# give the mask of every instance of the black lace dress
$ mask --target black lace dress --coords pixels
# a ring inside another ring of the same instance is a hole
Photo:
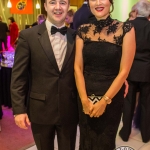
[[[78,36],[83,39],[84,43],[83,53],[84,69],[84,75],[87,94],[90,95],[94,94],[103,96],[106,92],[116,77],[119,71],[121,58],[122,54],[122,47],[123,39],[126,33],[131,30],[132,26],[129,22],[123,23],[116,20],[111,19],[110,16],[106,18],[108,19],[98,21],[92,18],[91,23],[80,26],[77,32]],[[83,113],[83,110],[80,98],[79,101],[79,107],[80,123],[79,121],[80,129],[80,145],[79,150],[115,150],[115,140],[118,127],[120,122],[122,110],[124,96],[124,85],[120,90],[113,99],[111,104],[107,105],[106,110],[104,114],[98,118],[91,118]]]

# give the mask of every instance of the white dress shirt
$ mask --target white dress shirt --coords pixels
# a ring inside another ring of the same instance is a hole
[[[67,39],[66,35],[62,35],[60,32],[54,33],[56,34],[51,35],[51,27],[54,26],[57,28],[59,27],[56,26],[52,24],[52,23],[47,20],[46,21],[46,26],[48,33],[51,45],[52,45],[53,50],[54,54],[59,70],[61,71],[62,67],[65,57],[67,49]],[[64,27],[65,25],[65,24],[62,26],[58,28],[60,28]]]

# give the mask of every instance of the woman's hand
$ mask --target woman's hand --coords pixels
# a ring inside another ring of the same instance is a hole
[[[102,98],[100,101],[93,105],[93,108],[91,112],[90,117],[100,117],[105,111],[107,105],[106,101]]]
[[[90,115],[90,114],[92,110],[94,105],[93,104],[90,100],[87,99],[87,100],[82,101],[83,111],[84,113]]]

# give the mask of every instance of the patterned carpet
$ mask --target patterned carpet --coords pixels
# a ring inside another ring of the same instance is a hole
[[[11,109],[4,107],[3,108],[3,116],[2,120],[0,120],[1,131],[0,132],[0,150],[24,150],[34,145],[34,141],[32,136],[31,129],[25,130],[18,128],[15,124]]]

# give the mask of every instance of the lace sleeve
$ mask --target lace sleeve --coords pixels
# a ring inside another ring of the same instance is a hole
[[[131,22],[125,22],[123,25],[123,31],[124,35],[131,30],[133,26]]]
[[[82,34],[82,30],[83,26],[79,26],[79,28],[77,30],[77,35],[82,39],[83,39]]]
[[[80,26],[77,31],[77,35],[82,39],[85,41],[87,36],[88,31],[89,33],[90,25],[88,24],[84,24]]]

